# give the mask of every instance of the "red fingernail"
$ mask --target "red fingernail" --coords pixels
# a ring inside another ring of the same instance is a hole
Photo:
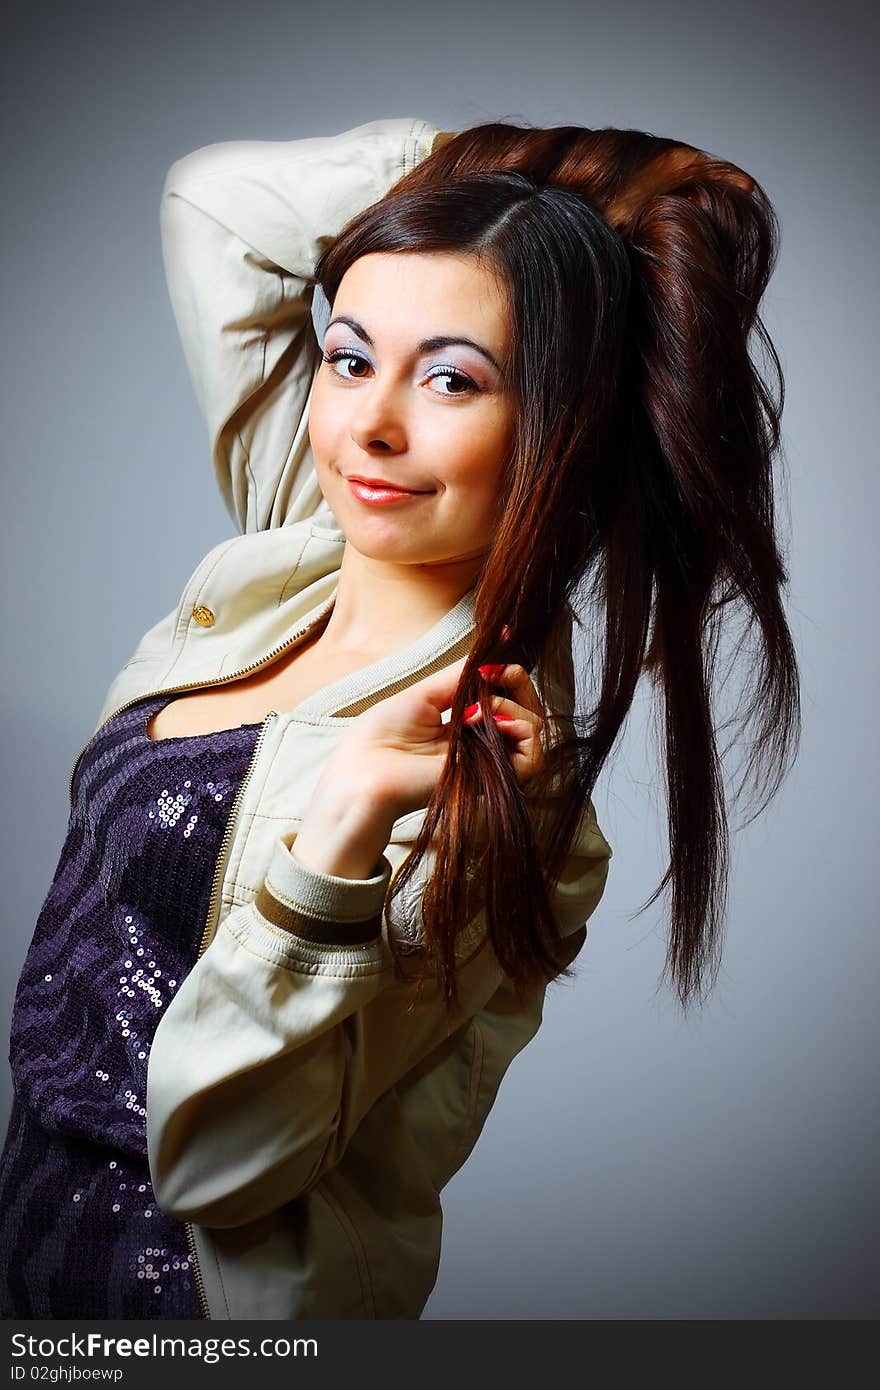
[[[497,722],[513,722],[516,717],[494,712],[493,717]]]
[[[466,707],[463,713],[463,718],[466,719],[475,715],[479,710],[479,703],[477,702]]]
[[[495,679],[501,676],[505,669],[505,664],[499,664],[491,665],[481,665],[478,669],[480,673],[485,675],[488,679]]]

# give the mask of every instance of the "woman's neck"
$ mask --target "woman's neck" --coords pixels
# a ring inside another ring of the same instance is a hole
[[[358,654],[372,662],[415,641],[450,611],[474,584],[485,559],[484,555],[434,565],[386,563],[363,555],[346,542],[334,606],[319,639],[321,647],[332,652]]]

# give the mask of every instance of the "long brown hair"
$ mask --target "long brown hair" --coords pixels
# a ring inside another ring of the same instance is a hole
[[[761,792],[752,820],[775,794],[796,754],[801,729],[798,667],[780,596],[788,578],[775,534],[772,461],[779,448],[784,386],[779,360],[757,310],[778,253],[778,222],[766,194],[744,170],[688,145],[635,130],[525,127],[490,122],[458,133],[343,229],[317,262],[316,277],[331,304],[348,267],[371,252],[458,252],[481,258],[506,286],[513,334],[503,385],[514,401],[518,426],[493,541],[475,589],[475,638],[451,710],[450,751],[412,852],[396,876],[388,900],[403,888],[426,852],[436,857],[421,903],[427,964],[435,959],[448,1010],[457,1007],[455,936],[480,903],[497,961],[521,993],[571,972],[548,896],[572,848],[599,774],[617,739],[644,672],[663,703],[670,862],[642,912],[672,884],[666,967],[685,1010],[717,974],[729,862],[729,830],[712,688],[723,619],[740,613],[746,620],[734,657],[754,631],[759,638],[735,724],[739,734],[756,724],[737,798],[750,782]],[[477,666],[503,658],[535,670],[541,692],[553,687],[553,655],[569,636],[581,602],[596,607],[589,671],[599,668],[593,707],[554,719],[545,771],[522,789],[494,720],[462,726],[463,707],[494,693]],[[476,819],[486,838],[473,858]],[[750,348],[763,349],[763,373]]]

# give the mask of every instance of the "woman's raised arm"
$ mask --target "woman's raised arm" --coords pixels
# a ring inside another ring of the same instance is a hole
[[[284,141],[235,141],[210,144],[174,162],[165,178],[160,215],[163,257],[171,301],[192,383],[208,430],[215,474],[226,507],[240,532],[268,529],[314,514],[323,502],[313,467],[307,427],[310,392],[319,357],[312,317],[314,265],[321,250],[354,214],[380,199],[396,181],[428,155],[438,130],[420,118],[392,118],[372,121],[334,136]]]

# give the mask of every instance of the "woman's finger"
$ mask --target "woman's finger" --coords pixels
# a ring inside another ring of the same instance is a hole
[[[464,656],[455,662],[407,687],[407,693],[417,693],[425,698],[441,713],[451,707],[460,678],[468,657]]]
[[[507,691],[514,702],[540,719],[544,719],[544,710],[528,671],[519,663],[510,663],[487,666],[479,668],[492,685]],[[413,684],[407,689],[422,696],[442,714],[451,708],[452,702],[468,657],[464,656],[453,663]]]
[[[484,702],[485,710],[478,701],[465,712],[464,723],[475,726],[485,719],[493,719],[500,732],[510,740],[510,752],[519,781],[527,781],[542,769],[545,759],[543,739],[543,720],[540,716],[509,699],[498,696],[492,696]]]
[[[501,696],[491,696],[488,700],[468,706],[465,712],[464,723],[478,722],[484,712],[489,715],[498,716],[500,726],[509,725],[511,730],[521,737],[527,732],[534,734],[539,732],[543,725],[543,718],[532,710],[524,707],[512,700]]]
[[[522,665],[515,663],[479,668],[493,686],[498,686],[510,691],[513,698],[522,706],[543,719],[544,711],[533,683],[528,673]]]

